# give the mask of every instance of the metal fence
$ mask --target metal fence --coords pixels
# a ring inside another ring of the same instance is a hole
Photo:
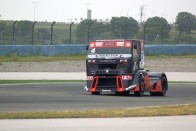
[[[164,25],[159,26],[161,27],[149,27],[145,25],[143,27],[143,35],[142,33],[143,38],[142,38],[145,42],[147,44],[179,44],[196,44],[196,27],[192,27],[194,28],[189,32],[183,32],[180,28],[180,30],[175,29],[175,26],[171,26],[170,25],[171,29],[168,33],[166,31],[165,33],[166,27],[164,27]]]
[[[117,37],[113,37],[111,32],[110,31],[106,32],[96,33],[90,29],[86,29],[86,32],[81,32],[79,36],[76,33],[77,28],[79,24],[71,23],[66,23],[44,22],[31,22],[29,26],[25,25],[21,26],[18,21],[11,21],[6,23],[6,27],[4,28],[0,28],[0,45],[14,45],[18,44],[23,45],[43,45],[66,44],[85,44],[92,40],[98,39],[124,39],[120,34],[118,38]],[[161,25],[160,27],[154,27],[154,28],[142,25],[140,27],[140,31],[136,34],[135,34],[133,38],[125,38],[128,39],[144,39],[146,44],[196,44],[196,30],[192,30],[188,33],[184,33],[184,32],[180,30],[176,30],[174,25],[171,25],[171,30],[169,33],[165,33],[165,27]],[[156,33],[151,33],[154,31]],[[93,32],[95,33],[90,33]]]
[[[28,23],[28,26],[27,24],[22,27],[21,26],[19,27],[18,21],[7,22],[7,26],[4,28],[2,29],[0,26],[0,44],[3,45],[11,45],[15,44],[26,45],[47,45],[60,44],[64,44],[77,43],[76,34],[76,30],[77,24],[64,23],[48,22],[36,22]]]

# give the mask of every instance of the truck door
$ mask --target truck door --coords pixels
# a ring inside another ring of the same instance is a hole
[[[133,57],[134,61],[140,61],[141,53],[141,51],[140,42],[134,42],[133,45]]]
[[[140,42],[138,41],[133,41],[133,60],[134,64],[133,68],[134,72],[139,69],[139,62],[141,59],[141,51]]]

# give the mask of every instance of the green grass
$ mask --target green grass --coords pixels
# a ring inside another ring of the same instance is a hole
[[[184,84],[196,84],[196,81],[169,81],[169,83],[174,84],[178,83],[179,85],[179,83]]]
[[[0,56],[0,62],[37,62],[50,61],[67,60],[84,60],[86,59],[86,55],[85,54],[77,55],[68,55],[52,56],[20,56],[16,55],[12,54],[14,55]],[[160,56],[155,55],[151,55],[149,56],[145,56],[145,59],[150,59],[157,60],[161,59],[165,58],[163,59],[180,58],[178,59],[183,58],[191,58],[196,59],[196,55],[178,55],[174,56],[168,55],[158,55]]]
[[[168,116],[187,115],[196,115],[196,104],[188,104],[184,105],[175,105],[169,106],[151,107],[123,109],[114,109],[98,110],[94,110],[66,111],[57,111],[37,112],[12,112],[0,113],[0,119],[36,119],[55,118],[104,118],[123,117],[141,117],[160,116]]]
[[[161,59],[166,58],[164,59],[176,58],[180,58],[178,59],[183,58],[196,58],[196,55],[148,55],[144,57],[147,59]]]
[[[0,62],[36,62],[51,61],[67,60],[84,60],[86,59],[86,55],[82,54],[80,55],[68,55],[52,56],[22,56],[14,55],[0,56]]]

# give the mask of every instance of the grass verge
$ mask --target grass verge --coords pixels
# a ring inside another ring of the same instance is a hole
[[[32,84],[36,83],[40,84],[44,84],[47,83],[45,84],[50,83],[61,83],[72,82],[70,83],[79,82],[85,82],[85,80],[0,80],[0,84],[31,84],[32,82]]]
[[[196,55],[146,55],[148,56],[144,56],[148,59],[163,59],[163,58],[167,59],[176,58],[181,58],[179,59],[184,58],[196,58]]]
[[[48,61],[52,62],[50,61],[66,60],[85,60],[86,56],[85,54],[80,54],[82,55],[68,55],[52,56],[22,56],[14,55],[0,56],[0,61],[3,62],[39,62]]]
[[[55,118],[104,118],[123,117],[140,117],[159,116],[168,116],[187,115],[196,115],[196,104],[188,104],[184,105],[174,105],[170,106],[150,107],[141,108],[125,109],[117,109],[97,110],[93,110],[73,111],[58,111],[38,112],[16,112],[4,113],[0,113],[0,119],[36,119]]]
[[[196,81],[169,81],[169,83],[174,84],[180,84],[178,83],[185,84],[196,84]]]
[[[86,59],[86,55],[85,54],[79,55],[68,55],[52,56],[20,56],[13,54],[12,55],[2,56],[0,56],[0,61],[3,62],[37,62],[50,61],[67,60],[84,60]],[[162,59],[165,58],[163,59],[179,58],[196,58],[196,55],[157,55],[159,56],[155,55],[148,55],[145,57],[148,61],[148,59],[152,59],[154,60],[159,59],[157,60]]]

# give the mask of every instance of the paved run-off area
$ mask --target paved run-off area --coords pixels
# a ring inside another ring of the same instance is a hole
[[[85,80],[86,78],[86,73],[84,72],[0,72],[0,80]],[[196,82],[196,72],[165,72],[167,76],[169,82],[170,81],[192,82]]]
[[[86,70],[86,63],[85,58],[81,58],[84,60],[62,60],[48,61],[44,60],[39,62],[1,62],[0,60],[0,72],[85,72]],[[145,69],[157,72],[196,72],[196,67],[195,69],[196,61],[196,57],[195,55],[193,56],[156,56],[158,57],[153,56],[149,56],[145,57]]]
[[[6,80],[4,79],[11,80],[65,80],[85,80],[86,78],[85,74],[86,70],[86,65],[85,56],[80,56],[82,57],[78,60],[73,60],[69,59],[69,60],[64,59],[64,57],[60,58],[62,60],[57,60],[49,61],[45,58],[39,62],[6,62],[6,60],[2,60],[2,62],[0,62],[0,80]],[[196,55],[191,55],[193,56],[149,56],[145,57],[145,69],[149,70],[152,72],[166,72],[169,81],[196,81]],[[22,57],[18,60],[23,59]],[[14,59],[18,59],[17,57]],[[29,61],[32,59],[28,59]],[[77,58],[72,58],[75,59]]]

